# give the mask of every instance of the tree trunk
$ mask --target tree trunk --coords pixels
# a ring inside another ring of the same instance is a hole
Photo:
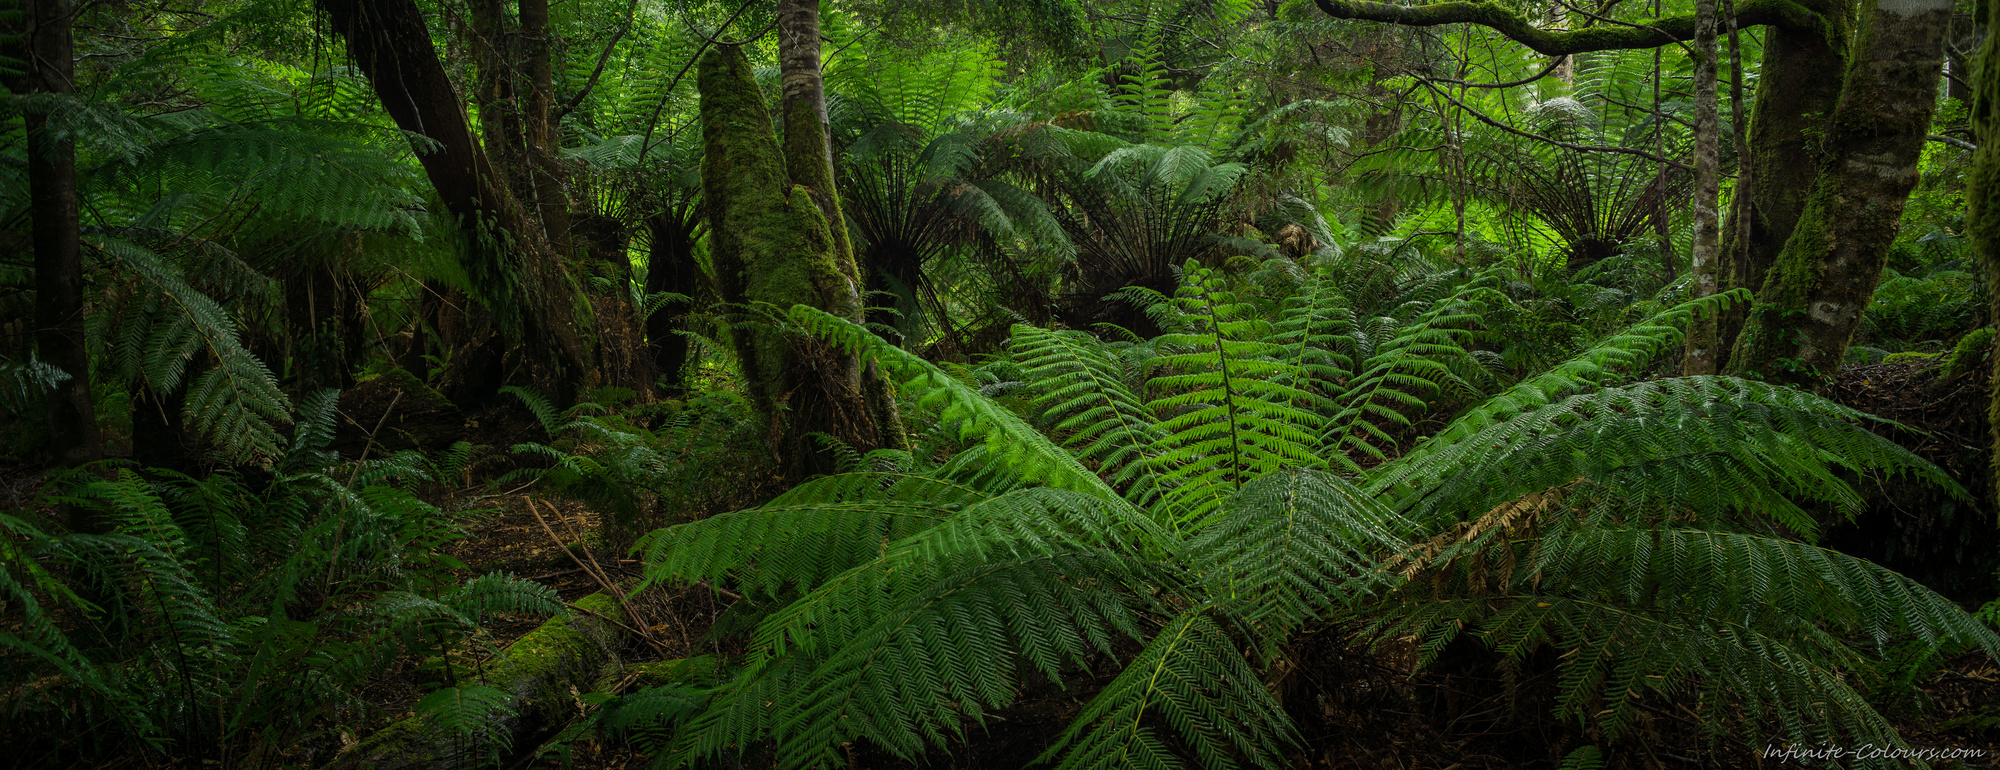
[[[1943,57],[1942,43],[1952,6],[1949,0],[1873,0],[1862,7],[1863,32],[1852,47],[1849,70],[1825,138],[1826,159],[1799,221],[1763,282],[1754,307],[1729,362],[1730,371],[1797,383],[1811,383],[1831,375],[1839,364],[1879,280],[1908,195],[1918,179],[1918,164],[1934,108]]]
[[[467,238],[463,251],[468,278],[510,345],[524,348],[539,362],[532,381],[562,399],[595,374],[589,342],[579,325],[578,293],[541,227],[530,221],[471,134],[459,98],[440,63],[421,14],[413,0],[317,0],[335,32],[347,41],[349,55],[365,74],[398,128],[431,140],[416,153],[445,207],[457,218]],[[454,355],[454,362],[470,358]]]
[[[1761,289],[1769,272],[1797,224],[1820,170],[1821,135],[1838,102],[1846,73],[1842,55],[1828,44],[1826,34],[1771,28],[1768,33],[1749,122],[1748,155],[1738,160],[1751,171],[1748,183],[1739,182],[1729,221],[1725,223],[1722,253],[1726,255],[1729,269],[1724,288]],[[1717,337],[1717,371],[1730,371],[1729,355],[1748,317],[1748,306],[1738,305],[1720,314]],[[1838,14],[1827,18],[1830,25],[1844,22]]]
[[[1694,231],[1691,250],[1692,297],[1699,298],[1712,296],[1719,291],[1724,270],[1719,258],[1720,244],[1717,207],[1720,177],[1718,98],[1717,0],[1696,0],[1696,23],[1694,37],[1694,96],[1695,118],[1693,145],[1695,176],[1692,209]],[[1689,333],[1683,372],[1692,375],[1708,375],[1718,372],[1718,330],[1713,315],[1696,321]]]
[[[819,445],[813,434],[828,435],[864,452],[881,446],[878,425],[861,391],[860,369],[851,357],[813,341],[771,328],[773,320],[755,315],[804,303],[843,318],[859,319],[862,311],[855,279],[843,266],[827,220],[805,186],[792,184],[749,62],[738,47],[722,45],[701,58],[698,73],[705,146],[702,162],[703,193],[708,212],[712,261],[721,297],[754,317],[732,334],[741,371],[755,406],[771,420],[770,435],[784,473],[795,480],[836,470],[837,456]]]
[[[820,58],[819,0],[779,0],[777,9],[784,153],[787,172],[792,183],[803,187],[826,219],[833,243],[835,264],[846,274],[857,294],[857,306],[866,306],[859,293],[864,283],[841,206],[831,150],[830,127],[824,95]],[[856,381],[868,409],[875,436],[867,447],[906,448],[906,444],[892,386],[873,363],[864,366],[851,356],[839,355],[831,359],[835,364],[855,371],[837,373],[841,378]]]
[[[74,141],[59,136],[52,114],[54,103],[45,101],[26,109],[27,163],[34,258],[36,358],[64,372],[69,377],[45,395],[45,416],[49,439],[47,450],[52,463],[74,467],[101,458],[102,445],[91,395],[91,381],[84,323],[82,259]],[[27,28],[13,52],[23,70],[9,86],[18,94],[74,95],[73,9],[63,0],[25,0],[21,9]]]
[[[570,201],[565,187],[563,171],[557,157],[560,139],[554,116],[552,67],[548,32],[549,0],[519,0],[521,29],[518,49],[524,61],[527,97],[523,109],[525,140],[533,185],[521,194],[530,195],[554,250],[558,255],[569,255],[572,248]]]
[[[1971,171],[1967,181],[1967,233],[1974,253],[1984,268],[1988,287],[2000,286],[2000,34],[1989,34],[1982,43],[1971,85],[1971,117],[1978,147],[1974,152]],[[2000,355],[1993,355],[1992,364],[1996,375],[1988,382],[1992,392],[1988,415],[1990,430],[1990,468],[1995,494],[2000,496]],[[1988,2],[1985,6],[1985,22],[1989,30],[2000,30],[2000,3]],[[2000,292],[1989,291],[1989,318],[2000,319]]]

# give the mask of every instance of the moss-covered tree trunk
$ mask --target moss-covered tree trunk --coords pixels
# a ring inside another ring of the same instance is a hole
[[[2000,35],[1989,34],[1981,45],[1971,90],[1971,115],[1978,146],[1974,153],[1971,173],[1967,181],[1967,233],[1973,249],[1985,272],[1988,287],[2000,286]],[[1989,384],[1992,394],[1988,413],[1993,450],[1990,458],[1995,494],[2000,494],[2000,355],[1994,355],[1992,364],[1996,375]],[[1987,2],[1984,8],[1988,30],[2000,29],[2000,2]],[[1989,292],[1990,317],[2000,319],[2000,292]]]
[[[1825,15],[1827,30],[1799,31],[1773,26],[1766,39],[1757,87],[1751,107],[1747,156],[1738,160],[1750,168],[1749,184],[1740,182],[1725,230],[1722,250],[1727,268],[1726,287],[1759,289],[1798,222],[1820,170],[1819,155],[1823,129],[1839,100],[1846,69],[1841,53],[1829,41],[1844,38],[1845,15]],[[1728,356],[1748,317],[1748,306],[1739,305],[1723,312],[1717,322],[1717,371],[1729,371]]]
[[[819,0],[779,0],[777,11],[781,81],[781,106],[784,129],[783,144],[787,171],[793,183],[804,187],[826,218],[834,245],[836,263],[859,288],[866,285],[863,268],[858,263],[842,209],[833,163],[829,123],[820,64]],[[870,446],[903,448],[906,444],[892,386],[872,362],[858,372],[860,387],[875,430]],[[861,302],[865,306],[870,298],[863,295]]]
[[[1950,0],[1874,0],[1861,7],[1862,32],[1853,45],[1839,102],[1825,131],[1823,164],[1795,228],[1757,291],[1757,301],[1730,357],[1729,371],[1797,383],[1810,383],[1831,375],[1840,362],[1881,275],[1906,200],[1918,177],[1917,166],[1934,108],[1943,59],[1942,41],[1952,12]]]
[[[779,329],[762,313],[804,303],[838,316],[858,320],[862,311],[858,284],[851,269],[841,264],[839,245],[820,206],[806,186],[793,183],[750,63],[738,47],[721,45],[702,56],[698,72],[705,146],[701,176],[710,225],[710,257],[722,298],[750,316],[731,336],[753,403],[770,418],[772,438],[785,474],[793,479],[834,470],[836,458],[812,436],[821,433],[865,451],[883,445],[882,432],[862,393],[862,370],[851,356]]]
[[[45,419],[49,434],[48,455],[56,464],[73,466],[100,459],[102,446],[93,405],[84,319],[84,292],[78,191],[74,143],[51,113],[53,102],[44,101],[25,109],[30,218],[34,251],[35,349],[39,361],[62,371],[68,377],[45,395]],[[11,25],[20,36],[7,52],[21,70],[7,79],[9,88],[19,94],[74,94],[74,51],[72,31],[76,9],[63,0],[24,0],[19,21]],[[95,529],[93,522],[77,521],[77,529]]]

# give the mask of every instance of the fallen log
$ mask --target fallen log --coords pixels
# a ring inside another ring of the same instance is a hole
[[[488,687],[505,694],[512,707],[498,712],[487,730],[470,733],[441,724],[422,713],[399,721],[342,750],[326,768],[330,770],[400,770],[404,768],[470,768],[489,764],[493,756],[549,727],[560,725],[581,708],[576,695],[594,691],[606,677],[622,668],[617,651],[626,640],[622,627],[628,622],[617,598],[595,592],[572,605],[580,611],[553,618],[509,646],[500,656],[475,670],[461,685]]]

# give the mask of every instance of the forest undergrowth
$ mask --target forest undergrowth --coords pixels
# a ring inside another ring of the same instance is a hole
[[[2000,767],[2000,511],[1995,284],[2000,276],[2000,2],[1367,3],[1344,0],[568,0],[0,0],[0,762],[28,768],[1043,768],[1082,769]]]

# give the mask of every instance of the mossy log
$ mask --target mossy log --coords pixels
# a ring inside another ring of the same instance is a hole
[[[560,722],[575,712],[574,693],[593,692],[608,675],[621,669],[617,652],[625,634],[616,624],[628,623],[616,598],[598,592],[580,599],[573,605],[585,611],[552,618],[508,647],[502,655],[461,679],[461,685],[482,684],[505,692],[515,701],[515,713],[500,727],[513,736],[516,749],[536,733]],[[329,770],[399,770],[403,768],[467,768],[479,766],[481,753],[420,715],[398,721],[343,751],[328,766]]]

